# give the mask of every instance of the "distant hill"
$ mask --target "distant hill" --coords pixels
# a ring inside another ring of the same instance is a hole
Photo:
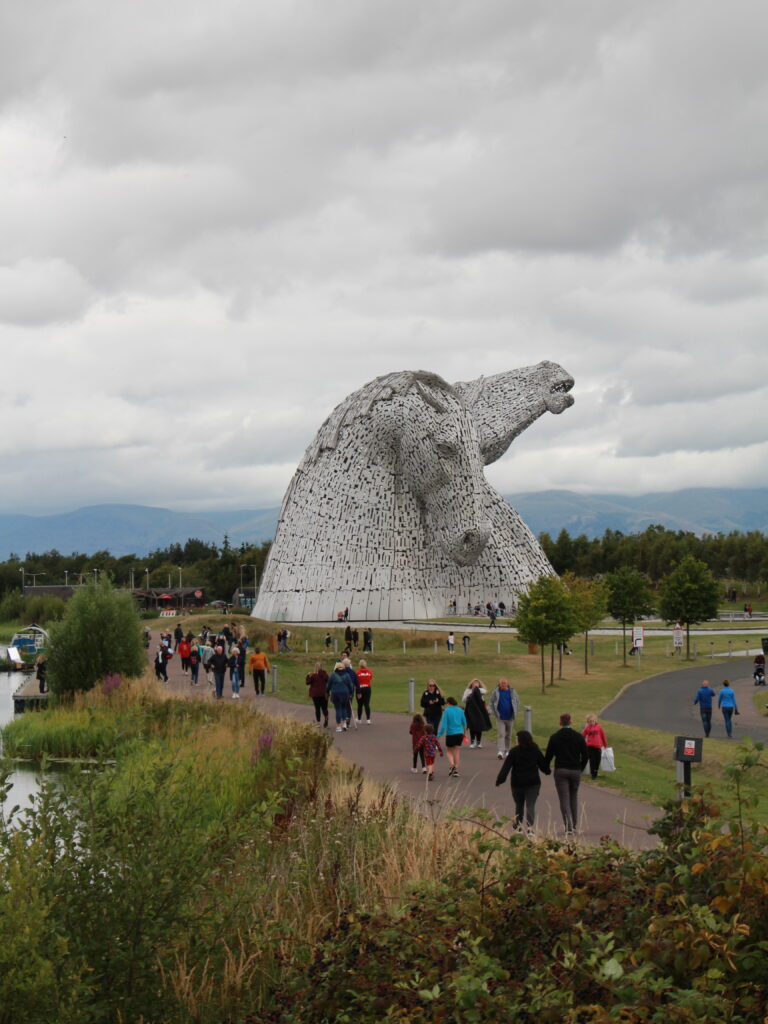
[[[117,557],[129,554],[140,556],[194,538],[219,545],[226,534],[234,547],[244,543],[260,543],[274,536],[279,509],[208,511],[204,513],[187,513],[140,505],[96,505],[61,514],[42,516],[0,514],[0,561],[15,553],[23,558],[27,552],[41,553],[54,548],[64,554],[105,550]],[[643,531],[648,525],[659,524],[671,530],[685,530],[697,534],[759,531],[768,534],[768,489],[734,490],[712,488],[650,494],[634,497],[623,495],[583,495],[568,491],[549,491],[505,496],[536,534],[546,531],[555,538],[563,528],[572,536],[600,537],[607,528],[629,534]]]
[[[53,549],[67,555],[73,552],[88,554],[104,549],[117,557],[129,554],[144,555],[178,542],[184,544],[189,537],[220,545],[226,533],[234,546],[244,542],[260,543],[273,537],[279,510],[275,508],[264,510],[234,510],[193,513],[178,512],[163,508],[118,504],[89,506],[67,513],[43,516],[0,514],[0,560],[6,560],[12,552],[23,558],[27,552],[41,553]]]

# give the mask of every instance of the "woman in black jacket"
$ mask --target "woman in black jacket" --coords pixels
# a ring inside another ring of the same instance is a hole
[[[427,687],[420,698],[420,705],[424,712],[425,721],[433,726],[436,735],[439,727],[445,702],[440,690],[434,679],[429,679]]]
[[[495,785],[500,786],[511,772],[510,781],[515,807],[515,828],[522,824],[524,811],[528,828],[532,829],[535,818],[535,807],[541,785],[540,771],[550,775],[551,771],[545,762],[544,756],[534,741],[531,733],[526,730],[519,730],[517,734],[517,745],[510,749],[498,774]]]

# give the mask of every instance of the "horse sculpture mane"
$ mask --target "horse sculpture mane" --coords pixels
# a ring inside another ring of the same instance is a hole
[[[316,621],[334,619],[339,609],[348,607],[353,618],[370,621],[443,615],[450,601],[472,602],[503,598],[509,603],[540,575],[553,572],[540,546],[518,515],[488,484],[481,468],[501,456],[518,433],[546,411],[560,413],[571,404],[572,379],[558,365],[547,362],[453,386],[434,373],[408,370],[379,377],[346,398],[323,423],[299,465],[283,501],[276,536],[266,565],[254,616],[273,620]]]

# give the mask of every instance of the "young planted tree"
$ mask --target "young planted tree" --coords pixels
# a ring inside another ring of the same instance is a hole
[[[517,615],[514,620],[519,639],[526,643],[539,645],[541,654],[541,693],[545,693],[545,672],[544,649],[546,645],[554,645],[566,642],[578,628],[575,616],[573,602],[568,591],[558,578],[553,576],[544,576],[531,586],[528,593],[520,598]]]
[[[567,573],[562,578],[562,582],[570,593],[572,600],[578,628],[584,635],[585,646],[584,651],[584,668],[585,674],[589,674],[588,664],[589,640],[589,632],[606,616],[608,603],[608,591],[606,585],[599,580],[589,580],[576,576],[572,573]]]
[[[690,625],[717,617],[720,587],[707,566],[702,562],[689,555],[682,559],[675,569],[662,580],[660,586],[659,611],[664,620],[669,623],[678,622],[686,628],[686,659],[690,661]]]
[[[623,647],[623,665],[627,666],[626,627],[633,624],[640,618],[651,614],[653,610],[653,599],[645,578],[638,570],[624,566],[605,577],[608,590],[608,611],[611,616],[622,624]]]
[[[141,636],[141,624],[133,599],[129,593],[116,591],[107,577],[103,576],[98,582],[77,589],[67,608],[64,619],[52,628],[50,651],[48,657],[48,679],[51,691],[60,697],[91,689],[108,675],[117,674],[133,677],[141,675],[147,664]]]

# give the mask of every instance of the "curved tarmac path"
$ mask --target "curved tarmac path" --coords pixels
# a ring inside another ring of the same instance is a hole
[[[755,693],[766,694],[764,703],[768,704],[768,687],[756,688],[753,683],[751,657],[731,657],[681,668],[629,684],[616,699],[603,709],[600,716],[605,721],[668,732],[674,735],[704,736],[698,706],[693,704],[695,693],[706,679],[717,693],[723,680],[729,679],[736,693],[740,716],[734,716],[734,740],[749,738],[755,741],[768,742],[768,720],[755,709],[753,698]],[[727,739],[722,715],[713,707],[711,739]]]
[[[410,798],[427,814],[436,815],[466,809],[466,816],[471,817],[472,809],[483,808],[498,816],[511,817],[514,810],[509,783],[497,788],[494,783],[501,763],[497,758],[494,734],[489,734],[489,743],[480,749],[462,748],[459,779],[447,778],[447,759],[438,757],[434,783],[427,784],[425,775],[411,773],[411,745],[408,715],[376,712],[374,695],[371,725],[361,724],[358,728],[341,734],[335,732],[332,712],[329,727],[329,735],[335,749],[375,780],[391,785],[400,793]],[[596,844],[604,835],[632,849],[648,849],[656,846],[657,838],[648,834],[647,827],[660,813],[658,809],[583,779],[580,789],[580,818],[578,834],[579,841]],[[240,707],[254,707],[271,715],[287,717],[314,726],[314,711],[311,704],[293,704],[274,696],[256,697],[249,677],[241,693]],[[544,777],[537,808],[536,831],[541,835],[563,838],[563,829],[552,776]],[[182,673],[177,654],[168,665],[169,689],[176,694],[201,699],[212,699],[212,686],[207,685],[203,671],[197,688],[190,685],[189,677]],[[158,642],[158,634],[155,630],[148,653],[151,665]],[[231,691],[227,680],[224,699],[231,700]]]

